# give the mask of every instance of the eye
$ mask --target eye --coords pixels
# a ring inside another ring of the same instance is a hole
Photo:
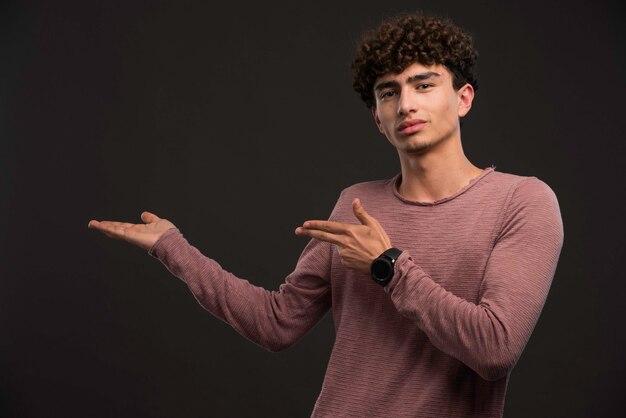
[[[420,84],[415,87],[419,90],[425,90],[430,88],[434,86],[432,84],[424,83],[425,84]]]
[[[380,99],[383,100],[387,99],[395,95],[395,91],[391,90],[387,90],[389,91],[383,91],[380,95]]]

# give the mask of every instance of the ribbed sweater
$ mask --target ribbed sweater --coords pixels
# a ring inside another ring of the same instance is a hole
[[[370,215],[378,220],[390,238],[392,245],[404,251],[395,264],[393,279],[383,288],[367,274],[343,267],[335,245],[312,238],[303,251],[293,272],[288,275],[277,291],[263,289],[233,275],[189,244],[177,229],[168,229],[149,251],[186,284],[201,305],[250,340],[271,351],[283,350],[298,341],[332,308],[336,337],[321,391],[311,416],[319,418],[364,417],[502,417],[509,374],[525,347],[546,300],[562,246],[563,230],[558,202],[552,190],[538,178],[499,173],[491,166],[461,190],[446,198],[430,203],[407,200],[398,191],[401,174],[386,180],[359,183],[343,190],[329,218],[337,222],[358,223],[352,211],[352,200],[357,196]]]

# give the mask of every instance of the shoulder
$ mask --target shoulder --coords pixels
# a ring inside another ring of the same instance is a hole
[[[501,179],[509,185],[507,200],[503,215],[504,231],[520,228],[530,228],[541,229],[545,232],[551,231],[558,235],[562,236],[562,219],[559,204],[555,193],[550,186],[535,176],[522,176],[500,173]]]
[[[545,182],[534,176],[530,177],[511,175],[507,175],[511,177],[511,186],[509,192],[509,199],[511,208],[527,206],[548,206],[558,209],[558,201],[555,192]]]
[[[557,203],[556,193],[545,182],[534,176],[524,176],[513,174],[494,171],[485,180],[485,186],[500,190],[506,197],[508,206],[534,202],[546,202]]]

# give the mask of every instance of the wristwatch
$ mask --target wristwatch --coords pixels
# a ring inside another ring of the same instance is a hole
[[[403,251],[396,248],[389,248],[378,257],[371,262],[371,274],[374,281],[384,287],[392,278],[394,273],[394,265],[397,259]]]

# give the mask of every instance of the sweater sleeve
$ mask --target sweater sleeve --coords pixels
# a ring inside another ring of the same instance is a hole
[[[535,178],[528,178],[518,183],[511,195],[501,223],[501,229],[489,256],[481,286],[478,304],[468,301],[456,296],[439,285],[404,252],[397,261],[395,275],[386,288],[399,313],[415,321],[437,348],[461,361],[486,380],[495,380],[505,377],[512,369],[522,352],[537,321],[546,299],[555,271],[563,241],[563,227],[556,196],[546,184]]]
[[[215,261],[203,255],[186,241],[178,229],[171,229],[165,232],[148,252],[160,260],[171,273],[185,282],[199,303],[212,314],[229,324],[242,335],[253,342],[270,351],[279,351],[287,348],[296,342],[321,319],[331,305],[329,278],[330,274],[330,245],[318,240],[311,240],[303,251],[293,272],[288,275],[277,291],[269,291],[237,277],[224,269]]]

